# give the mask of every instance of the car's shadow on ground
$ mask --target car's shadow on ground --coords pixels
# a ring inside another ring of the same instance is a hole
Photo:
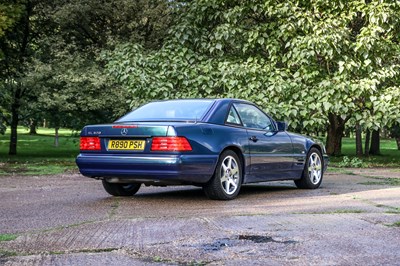
[[[146,188],[146,191],[139,191],[133,198],[140,199],[170,199],[179,200],[179,199],[186,200],[208,200],[201,187],[191,187],[183,186],[181,187],[177,187],[155,188]],[[261,194],[269,194],[278,192],[282,192],[296,190],[295,186],[287,184],[278,185],[274,184],[254,184],[250,185],[243,185],[238,196],[242,198],[245,197],[259,196]],[[154,189],[154,191],[150,190]]]
[[[250,200],[262,197],[271,198],[301,198],[325,196],[332,196],[358,192],[373,191],[395,187],[387,184],[380,180],[369,179],[365,177],[354,175],[348,175],[343,181],[338,183],[330,177],[329,179],[322,183],[321,187],[317,189],[298,189],[295,185],[293,181],[278,181],[249,184],[243,185],[237,198]],[[137,200],[161,200],[204,201],[209,200],[200,187],[188,186],[148,187],[143,186],[135,196],[128,198],[133,198]],[[329,176],[336,176],[336,174],[329,174]]]

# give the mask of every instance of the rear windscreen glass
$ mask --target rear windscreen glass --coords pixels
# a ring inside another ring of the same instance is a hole
[[[129,113],[115,122],[143,121],[162,120],[200,120],[205,114],[212,104],[214,100],[171,100],[173,101],[168,101],[152,102],[142,106],[135,110]]]

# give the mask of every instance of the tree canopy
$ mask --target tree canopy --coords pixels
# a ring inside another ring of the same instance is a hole
[[[346,125],[372,131],[399,122],[400,83],[400,2],[388,0],[373,1],[355,0],[287,0],[257,0],[253,1],[225,0],[172,1],[168,0],[109,0],[100,2],[93,0],[7,0],[0,4],[0,116],[11,129],[10,154],[16,154],[16,126],[25,118],[47,118],[54,127],[65,126],[77,128],[88,122],[93,123],[112,120],[130,108],[154,99],[209,97],[223,97],[242,98],[255,102],[277,119],[288,121],[292,130],[304,133],[327,132],[327,149],[330,154],[341,154],[341,141]],[[0,123],[0,132],[4,130],[4,125]]]
[[[126,103],[127,93],[115,80],[104,73],[104,61],[101,57],[102,51],[112,49],[119,42],[133,42],[142,44],[145,48],[154,49],[160,47],[166,31],[172,21],[170,8],[172,2],[159,0],[154,1],[146,0],[135,1],[123,0],[113,0],[100,2],[92,0],[21,0],[7,2],[0,5],[0,86],[1,90],[0,97],[0,114],[3,122],[0,127],[0,132],[4,132],[5,124],[11,127],[10,154],[16,154],[17,126],[23,119],[46,118],[55,127],[66,126],[72,128],[80,128],[87,123],[111,121],[127,111],[130,106]]]
[[[191,2],[184,6],[177,24],[173,26],[168,39],[160,50],[149,51],[135,43],[121,44],[109,57],[108,67],[110,73],[132,91],[132,106],[151,99],[158,99],[188,97],[233,97],[253,100],[278,119],[288,119],[292,129],[308,132],[329,128],[327,147],[330,154],[340,154],[340,143],[345,123],[349,120],[360,123],[363,127],[374,129],[390,124],[399,118],[398,106],[400,101],[399,86],[399,21],[400,15],[398,2],[388,1],[283,1],[200,1]]]
[[[4,35],[6,31],[14,25],[19,18],[21,14],[23,11],[23,6],[20,4],[14,2],[16,1],[5,1],[2,3],[0,3],[0,37]]]

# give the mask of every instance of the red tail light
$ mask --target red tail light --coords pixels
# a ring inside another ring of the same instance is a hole
[[[185,137],[153,137],[152,145],[151,147],[151,151],[192,151],[192,147],[188,141]]]
[[[100,139],[99,137],[81,137],[80,140],[80,150],[101,150]]]

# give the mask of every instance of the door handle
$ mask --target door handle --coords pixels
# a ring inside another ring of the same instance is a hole
[[[254,142],[257,142],[258,140],[259,139],[255,136],[252,136],[248,139]]]

